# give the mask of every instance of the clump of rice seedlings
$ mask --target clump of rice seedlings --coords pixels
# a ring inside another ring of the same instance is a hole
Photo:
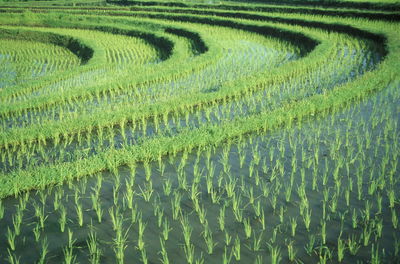
[[[150,180],[145,186],[143,189],[139,186],[139,187],[141,194],[140,194],[146,202],[149,202],[151,198],[154,191],[152,184],[152,183]]]
[[[294,241],[290,241],[287,245],[288,253],[288,257],[291,262],[295,261],[296,259],[297,251],[293,245]]]
[[[73,254],[74,244],[77,241],[74,239],[72,239],[73,235],[73,233],[69,228],[68,231],[68,244],[67,246],[63,248],[64,258],[64,263],[66,264],[70,264],[75,263],[76,259],[76,256]]]
[[[41,243],[41,247],[40,256],[38,263],[41,264],[47,263],[46,262],[46,257],[49,252],[48,250],[48,246],[47,237],[44,237]]]
[[[231,262],[232,256],[233,255],[231,250],[231,252],[228,257],[228,253],[227,246],[224,247],[224,252],[222,256],[222,262],[223,264],[227,264]]]
[[[346,246],[345,242],[342,240],[340,236],[339,235],[337,242],[337,255],[339,263],[341,263],[343,261],[345,252]]]
[[[212,232],[207,223],[204,227],[204,231],[202,232],[203,236],[204,239],[207,247],[207,252],[209,255],[213,254],[214,247],[218,244],[214,242]]]
[[[314,234],[310,234],[309,237],[307,244],[304,246],[304,250],[305,249],[307,254],[311,256],[311,254],[312,254],[314,250],[314,246],[315,244],[316,238]]]
[[[138,243],[137,241],[138,249],[142,252],[145,246],[144,240],[144,232],[147,225],[147,223],[144,223],[142,219],[142,217],[140,217],[138,221]]]
[[[244,228],[246,239],[250,238],[252,233],[252,229],[251,225],[250,220],[249,218],[245,218],[243,221]]]
[[[18,257],[8,249],[7,250],[8,254],[7,259],[10,264],[19,264],[20,262],[20,257]]]
[[[41,232],[40,226],[39,223],[37,223],[34,225],[33,232],[35,240],[35,242],[38,242],[40,238]]]
[[[295,237],[296,233],[297,223],[297,218],[291,218],[290,221],[291,229],[291,233],[292,237]]]
[[[115,238],[113,240],[113,250],[115,254],[117,262],[118,263],[124,263],[125,250],[127,247],[128,238],[129,228],[124,232],[122,226],[117,226],[119,227],[115,230],[116,232]],[[142,239],[143,233],[140,233],[139,237],[140,243],[138,240],[138,246],[142,247],[138,249],[142,251],[144,247],[144,243]],[[140,232],[140,228],[139,231]]]
[[[163,190],[165,195],[168,196],[170,195],[172,188],[172,183],[169,178],[167,179],[163,182]]]
[[[35,216],[38,218],[40,225],[41,229],[44,229],[45,225],[45,222],[48,217],[45,213],[45,206],[42,202],[42,205],[37,204],[39,203],[35,203],[33,204],[35,212]]]
[[[78,202],[78,204],[76,204],[75,208],[78,220],[78,223],[81,228],[83,225],[83,211],[81,203]]]
[[[168,240],[169,234],[169,233],[172,229],[169,224],[168,219],[169,218],[164,218],[163,224],[162,235],[163,239],[166,241]]]
[[[257,252],[261,250],[262,243],[263,239],[263,232],[260,232],[259,236],[257,238],[257,236],[253,231],[253,241],[251,249],[252,251]]]
[[[225,210],[226,208],[224,203],[220,208],[219,213],[218,219],[219,227],[221,231],[224,231],[225,227]]]
[[[65,231],[65,227],[67,222],[67,212],[65,207],[61,204],[59,207],[60,218],[58,220],[60,227],[60,231],[63,233]]]
[[[98,240],[96,234],[91,227],[87,241],[86,241],[89,252],[89,260],[91,264],[96,264],[100,263],[102,252],[98,244]]]
[[[238,236],[236,236],[233,246],[232,250],[233,254],[233,255],[237,261],[240,261],[241,257],[241,242]]]
[[[123,222],[123,215],[120,211],[120,207],[118,206],[116,206],[114,210],[114,207],[110,207],[109,209],[109,213],[112,225],[114,231],[121,230]]]
[[[161,252],[160,250],[159,254],[161,254],[161,258],[160,260],[162,264],[168,264],[170,263],[169,260],[167,251],[165,247],[165,239],[163,239],[160,237]]]
[[[5,208],[2,202],[2,200],[0,200],[0,220],[2,220],[4,216]]]
[[[7,230],[7,234],[6,235],[8,244],[10,249],[13,251],[16,249],[15,243],[16,241],[15,242],[16,236],[17,236],[15,232],[13,232],[8,226]]]
[[[358,239],[356,238],[354,234],[350,236],[349,236],[346,242],[348,248],[351,255],[355,256],[357,253],[361,246],[359,243]]]
[[[12,217],[12,224],[13,222],[14,231],[17,237],[19,235],[21,231],[21,227],[23,215],[23,212],[20,206],[17,206],[16,212]]]
[[[275,247],[270,244],[267,244],[270,253],[271,259],[271,263],[274,264],[279,264],[281,261],[281,250],[279,246],[275,246]]]
[[[375,244],[372,244],[371,253],[371,261],[370,259],[371,264],[377,264],[381,263],[380,257],[379,254],[379,244],[378,246],[377,244],[375,249]]]
[[[396,212],[396,210],[395,209],[391,209],[391,216],[393,228],[396,229],[398,228],[398,218]]]

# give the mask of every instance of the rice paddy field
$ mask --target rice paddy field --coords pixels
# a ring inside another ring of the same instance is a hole
[[[0,263],[160,263],[164,264],[253,263],[400,263],[400,2],[396,0],[374,1],[370,0],[245,2],[135,0],[119,1],[54,1],[0,2]]]

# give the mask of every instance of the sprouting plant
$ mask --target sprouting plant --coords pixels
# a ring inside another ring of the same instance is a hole
[[[8,249],[7,250],[8,254],[7,259],[10,264],[19,264],[20,262],[20,257],[18,257]]]
[[[15,248],[15,243],[16,233],[12,231],[8,226],[7,228],[7,232],[6,237],[7,235],[7,241],[12,251],[14,251],[16,247]]]
[[[325,246],[326,242],[326,222],[325,220],[321,220],[321,234],[322,242]]]
[[[203,233],[203,237],[205,241],[207,248],[207,253],[211,255],[215,246],[218,243],[214,243],[213,239],[212,232],[209,227],[208,224],[206,224]]]
[[[141,195],[147,203],[148,202],[149,202],[154,191],[152,185],[152,183],[153,182],[149,181],[145,188],[142,189],[139,185],[140,192],[141,190]]]
[[[357,253],[360,247],[359,243],[354,234],[351,236],[349,236],[346,242],[347,244],[347,246],[351,255],[355,256]]]
[[[395,209],[391,209],[392,220],[392,224],[394,229],[397,229],[398,225],[398,218],[396,212],[396,210]]]
[[[379,245],[376,246],[376,248],[375,248],[375,244],[372,244],[371,253],[371,262],[369,263],[374,264],[380,264],[381,262],[379,254]]]
[[[366,224],[363,229],[362,233],[363,243],[364,246],[368,246],[370,238],[372,234],[372,224]]]
[[[255,252],[260,251],[262,243],[263,233],[264,232],[260,232],[260,235],[257,237],[255,233],[253,233],[253,244],[251,249]]]
[[[297,253],[297,251],[293,245],[293,243],[295,242],[291,241],[287,244],[288,252],[288,254],[289,260],[293,262],[294,261],[295,261]]]
[[[4,215],[5,208],[2,202],[2,200],[0,200],[0,220],[3,219]]]
[[[262,226],[262,230],[265,230],[266,226],[265,215],[264,210],[262,207],[261,212],[260,218],[259,220]]]
[[[167,196],[169,196],[171,192],[172,187],[172,183],[170,179],[169,178],[167,179],[163,182],[163,186],[164,194]]]
[[[246,238],[247,239],[251,237],[252,229],[251,225],[250,220],[251,219],[247,218],[243,220],[243,222]]]
[[[21,207],[17,206],[17,210],[15,214],[12,217],[12,221],[14,229],[15,234],[18,236],[20,233],[21,229],[21,225],[23,216],[23,211],[19,208]]]
[[[42,239],[41,247],[40,258],[38,262],[40,264],[45,264],[46,262],[45,260],[48,253],[48,246],[47,237],[44,237],[43,241]]]
[[[76,257],[73,253],[73,247],[68,247],[68,246],[63,248],[64,258],[64,263],[66,264],[70,264],[75,263],[76,259]]]
[[[162,257],[160,260],[162,264],[169,264],[169,261],[167,251],[165,247],[165,241],[164,243],[165,239],[164,241],[160,236],[160,240],[161,250],[160,252]]]
[[[236,260],[239,261],[240,261],[241,255],[241,244],[240,240],[238,236],[236,236],[232,250],[233,254],[234,255]]]
[[[96,264],[100,263],[100,260],[102,252],[98,245],[98,242],[96,234],[93,230],[92,227],[91,229],[88,236],[88,240],[86,241],[89,251],[89,260],[91,264]]]
[[[224,254],[222,256],[222,263],[225,264],[229,264],[232,258],[232,250],[231,253],[230,252],[229,257],[227,251],[227,246],[225,246],[224,249]]]
[[[78,218],[78,223],[81,228],[83,225],[83,213],[82,206],[79,202],[75,207],[77,216]]]
[[[144,223],[142,220],[142,218],[139,218],[138,225],[139,228],[138,233],[138,249],[142,251],[144,248],[145,244],[143,239],[144,237],[144,232],[147,225],[147,223]]]
[[[221,231],[224,231],[225,225],[225,208],[226,208],[224,204],[221,208],[220,206],[220,212],[218,217],[218,221],[219,225]]]
[[[357,213],[355,209],[353,209],[352,220],[352,225],[353,229],[356,229],[358,225]]]
[[[40,205],[36,203],[34,203],[35,215],[39,220],[40,225],[43,230],[44,228],[44,223],[48,216],[45,216],[45,209],[44,204]]]
[[[66,223],[67,221],[67,216],[66,218],[67,213],[65,207],[61,204],[59,207],[60,217],[58,221],[60,225],[60,228],[61,232],[64,232]]]
[[[163,238],[165,241],[168,240],[169,233],[172,229],[171,227],[170,229],[169,223],[167,218],[164,218],[163,226],[162,235],[163,233]]]
[[[129,209],[132,209],[133,204],[133,200],[135,193],[134,189],[133,188],[133,187],[127,185],[126,192],[124,193],[124,197],[123,199]]]
[[[316,238],[314,234],[310,234],[312,235],[309,235],[308,243],[304,247],[307,253],[310,257],[313,252]]]
[[[267,245],[269,249],[271,258],[271,262],[272,264],[276,264],[280,263],[281,259],[281,250],[279,246],[277,246],[273,247],[272,245],[267,243]]]
[[[337,242],[337,254],[339,263],[341,263],[343,261],[345,250],[346,248],[345,243],[341,238],[339,235]]]
[[[305,209],[303,215],[303,220],[306,228],[308,232],[310,231],[310,227],[311,221],[312,210],[310,209]]]
[[[41,232],[40,228],[39,223],[36,223],[33,229],[33,233],[35,238],[35,242],[38,242],[40,238]]]
[[[115,231],[122,228],[123,218],[123,216],[121,212],[120,214],[120,209],[118,205],[117,208],[116,206],[114,211],[114,207],[110,207],[109,209],[109,213],[111,220],[113,228],[114,232]]]
[[[186,258],[188,264],[192,264],[194,261],[194,251],[195,249],[193,244],[189,243],[190,244],[184,244],[184,246],[183,246]]]
[[[291,227],[291,231],[292,237],[295,237],[297,225],[297,219],[295,218],[291,218],[290,221]]]
[[[116,235],[114,239],[113,240],[113,248],[117,261],[117,263],[123,264],[124,262],[125,249],[127,248],[127,244],[128,238],[129,229],[128,227],[124,234],[123,230],[121,225],[116,231]],[[141,251],[143,251],[144,247],[144,243],[140,237],[144,235],[142,233],[141,236],[139,232],[139,239],[143,242],[138,242],[138,246]]]

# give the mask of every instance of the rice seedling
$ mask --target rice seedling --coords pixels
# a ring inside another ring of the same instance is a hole
[[[68,230],[68,246],[64,247],[63,249],[64,259],[64,263],[67,264],[75,263],[76,261],[76,256],[73,254],[74,244],[77,241],[74,239],[72,239],[73,235],[73,233],[69,228]]]
[[[225,245],[228,246],[230,245],[232,240],[232,236],[226,231],[225,232]]]
[[[288,253],[288,257],[291,262],[295,261],[297,253],[297,251],[293,246],[293,241],[290,241],[287,245]]]
[[[346,242],[349,250],[350,254],[355,255],[356,255],[361,246],[358,241],[354,235],[350,236],[349,236]]]
[[[6,234],[9,247],[12,251],[14,251],[16,247],[15,244],[16,233],[14,232],[9,228],[7,228],[7,234]]]
[[[144,223],[141,217],[140,217],[138,221],[138,243],[137,241],[138,248],[141,252],[144,249],[145,245],[143,238],[144,238],[144,232],[147,225],[147,223]],[[125,236],[123,240],[120,241],[126,241],[126,237]],[[121,229],[122,228],[118,229],[121,230]],[[122,248],[120,247],[119,247],[120,249]],[[124,244],[123,246],[125,246]]]
[[[256,234],[253,233],[253,241],[251,249],[252,251],[257,252],[261,250],[262,243],[263,239],[263,233],[262,231],[258,237],[257,238]]]
[[[98,241],[96,234],[93,230],[92,228],[86,241],[89,252],[89,260],[91,264],[95,264],[100,263],[100,260],[102,253],[101,249],[99,248]]]
[[[20,257],[18,257],[14,254],[8,249],[7,253],[8,251],[7,261],[11,264],[19,264],[20,262]]]
[[[277,246],[275,246],[275,247],[270,244],[267,244],[268,247],[271,255],[271,263],[276,264],[280,263],[281,259],[281,249]]]
[[[249,218],[245,218],[243,221],[244,228],[246,239],[249,239],[250,238],[252,233],[252,229],[251,225],[250,220]]]
[[[240,240],[238,236],[236,236],[232,250],[233,253],[232,253],[236,260],[239,261],[240,261],[241,255],[241,244]]]
[[[40,256],[38,263],[42,264],[46,263],[46,257],[48,253],[48,246],[47,237],[44,237],[41,243],[41,247]]]
[[[161,263],[165,264],[169,264],[168,254],[166,249],[165,247],[165,243],[163,239],[161,237],[160,239],[161,251],[160,251],[162,258],[160,259]]]

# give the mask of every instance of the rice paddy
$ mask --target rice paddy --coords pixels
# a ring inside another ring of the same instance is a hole
[[[52,1],[0,2],[0,263],[293,263],[400,263],[400,166],[400,69],[400,4],[396,1],[299,1],[246,3],[234,2],[134,1]]]

